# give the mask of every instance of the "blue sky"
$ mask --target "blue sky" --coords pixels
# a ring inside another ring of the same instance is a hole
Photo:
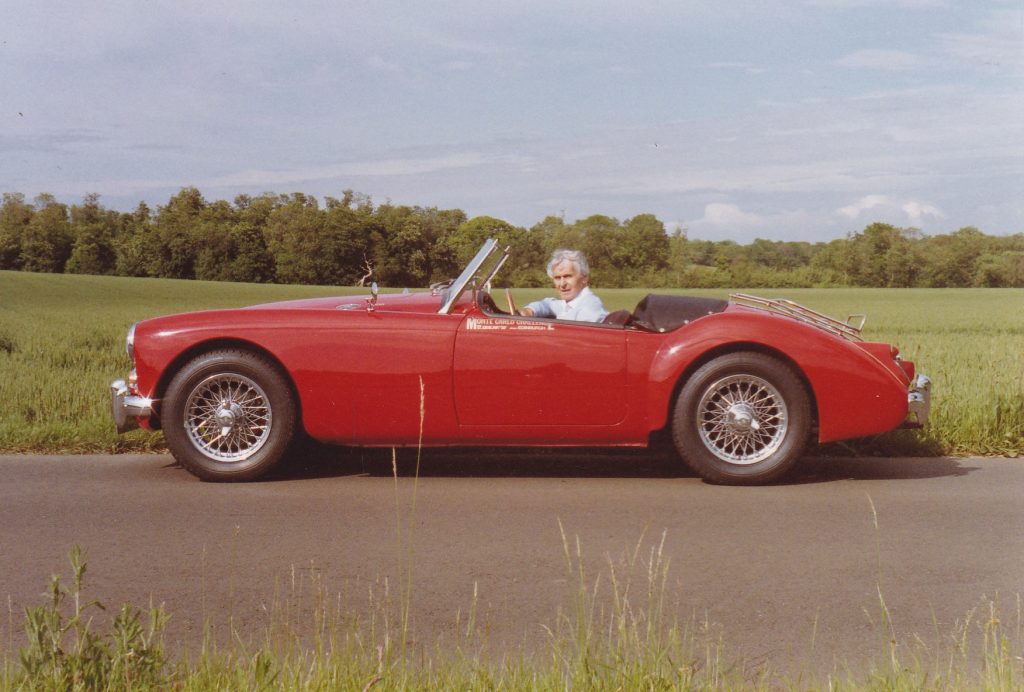
[[[496,0],[280,2],[212,0],[57,2],[5,2],[0,47],[0,191],[49,192],[71,203],[94,191],[109,208],[130,209],[140,201],[161,205],[182,186],[195,185],[211,200],[270,191],[339,196],[348,187],[382,202],[461,209],[530,226],[551,213],[572,220],[599,213],[622,219],[649,212],[694,238],[820,240],[841,237],[877,220],[939,234],[972,224],[991,234],[1024,232],[1024,0],[766,0],[750,2]]]

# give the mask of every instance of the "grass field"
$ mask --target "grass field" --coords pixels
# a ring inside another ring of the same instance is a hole
[[[366,293],[365,289],[266,285],[0,272],[0,452],[83,452],[163,449],[162,436],[138,431],[122,437],[115,435],[109,412],[108,387],[111,380],[126,375],[129,365],[123,346],[126,330],[132,322],[162,314],[314,296]],[[843,451],[877,453],[1024,454],[1024,289],[785,289],[752,291],[764,295],[789,298],[837,317],[867,312],[866,339],[893,342],[934,381],[933,418],[924,433],[896,432],[878,439],[844,446]],[[608,309],[632,308],[647,291],[638,289],[598,290]],[[549,293],[541,289],[515,291],[520,304]],[[726,290],[685,290],[676,293],[725,297]]]

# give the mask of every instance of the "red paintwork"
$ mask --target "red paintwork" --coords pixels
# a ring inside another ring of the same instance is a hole
[[[667,424],[679,382],[709,357],[727,350],[763,350],[790,361],[807,382],[817,412],[819,441],[826,442],[886,432],[899,426],[907,415],[907,388],[914,366],[897,362],[890,345],[851,342],[787,317],[737,305],[664,334],[608,326],[486,314],[467,292],[448,316],[437,314],[441,298],[425,293],[380,296],[374,311],[368,311],[366,297],[315,299],[161,317],[138,323],[135,334],[138,393],[158,401],[177,367],[203,349],[232,344],[262,350],[280,362],[294,384],[307,433],[320,441],[366,446],[441,445],[647,445],[650,433]]]

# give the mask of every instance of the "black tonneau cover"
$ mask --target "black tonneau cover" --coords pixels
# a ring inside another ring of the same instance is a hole
[[[727,300],[696,297],[662,295],[650,294],[642,299],[634,312],[632,323],[638,327],[659,332],[671,331],[701,317],[724,311],[728,304]]]

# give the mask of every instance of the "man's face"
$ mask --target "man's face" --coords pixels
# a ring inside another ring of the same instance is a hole
[[[569,261],[563,261],[553,266],[553,279],[555,288],[559,294],[559,298],[568,302],[578,296],[579,294],[588,283],[588,278],[580,275],[575,264]]]

